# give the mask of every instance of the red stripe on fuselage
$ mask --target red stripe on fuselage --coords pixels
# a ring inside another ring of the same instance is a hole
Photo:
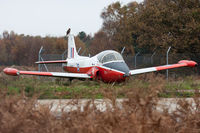
[[[118,72],[114,70],[111,70],[109,67],[108,69],[100,67],[97,66],[98,70],[99,69],[96,76],[97,76],[96,78],[103,81],[108,83],[111,82],[120,82],[125,81],[126,77],[123,76],[125,75],[121,72]],[[80,67],[78,72],[78,68],[76,67],[69,67],[65,66],[63,69],[68,72],[77,73],[86,73],[93,67],[82,67],[82,68]]]
[[[92,67],[83,67],[82,68],[81,67],[79,69],[77,67],[68,67],[68,66],[65,66],[63,68],[64,71],[66,71],[66,72],[71,72],[71,73],[87,73]],[[78,70],[80,70],[78,71]]]

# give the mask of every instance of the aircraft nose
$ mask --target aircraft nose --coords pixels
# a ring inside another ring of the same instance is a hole
[[[124,76],[125,77],[129,76],[129,71],[130,71],[126,63],[124,62],[112,62],[110,63],[104,64],[103,66],[113,69],[120,71],[125,73]]]

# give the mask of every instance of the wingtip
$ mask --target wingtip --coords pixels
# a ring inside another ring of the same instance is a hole
[[[20,74],[18,69],[12,68],[5,68],[3,71],[5,74],[14,76],[18,76]]]
[[[198,65],[195,61],[187,60],[182,60],[177,63],[184,63],[188,65],[186,66],[193,67],[194,67]]]

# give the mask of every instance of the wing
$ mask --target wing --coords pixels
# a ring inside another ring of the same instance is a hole
[[[91,78],[93,77],[89,74],[86,74],[72,73],[54,72],[47,72],[31,71],[22,71],[12,68],[6,68],[3,70],[5,74],[14,76],[25,75],[32,75],[43,76],[58,77],[73,78]]]
[[[185,66],[190,67],[198,66],[197,65],[197,63],[193,61],[183,60],[181,61],[180,61],[176,64],[168,65],[153,67],[146,68],[133,70],[130,70],[130,75],[134,75],[144,73],[150,72],[163,70],[175,68],[182,67],[187,67]]]
[[[67,63],[67,60],[57,60],[53,61],[42,61],[34,62],[37,64],[47,64],[60,63]]]

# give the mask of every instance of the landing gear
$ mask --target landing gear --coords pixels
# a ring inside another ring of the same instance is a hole
[[[69,78],[69,83],[71,84],[73,79],[75,78]]]

